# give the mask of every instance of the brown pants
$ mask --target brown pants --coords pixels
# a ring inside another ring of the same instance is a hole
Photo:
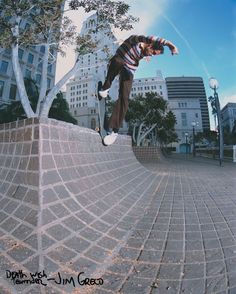
[[[129,97],[132,87],[133,80],[133,76],[132,72],[131,72],[124,67],[125,63],[119,56],[115,55],[111,59],[109,64],[107,76],[103,86],[103,90],[110,88],[113,81],[115,77],[119,74],[120,74],[119,86],[119,93],[118,100],[117,100],[112,114],[109,121],[109,127],[113,129],[114,130],[118,131],[125,117],[125,115],[128,109],[128,105]]]

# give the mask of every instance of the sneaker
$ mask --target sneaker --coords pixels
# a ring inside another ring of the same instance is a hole
[[[108,146],[114,143],[116,140],[118,136],[118,133],[116,133],[112,132],[112,133],[104,137],[103,141],[106,146]]]
[[[108,95],[109,89],[105,89],[107,90],[101,90],[100,89],[99,94],[102,98],[106,98]]]

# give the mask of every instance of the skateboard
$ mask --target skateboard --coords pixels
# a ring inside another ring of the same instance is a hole
[[[109,130],[108,125],[108,120],[106,110],[106,99],[101,97],[99,94],[100,89],[101,91],[102,86],[102,82],[100,81],[99,80],[97,88],[98,106],[99,127],[99,133],[101,137],[103,144],[105,145],[103,141],[104,138],[107,134]]]

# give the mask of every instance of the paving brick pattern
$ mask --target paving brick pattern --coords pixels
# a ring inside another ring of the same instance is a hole
[[[229,162],[220,168],[216,163],[210,160],[176,159],[172,158],[158,164],[145,164],[148,169],[161,176],[155,193],[145,209],[145,213],[134,227],[131,235],[107,269],[103,277],[105,282],[103,288],[99,293],[174,293],[230,293],[236,293],[236,166]]]
[[[212,161],[170,159],[143,166],[137,161],[132,151],[130,137],[120,136],[116,144],[109,147],[104,147],[97,132],[53,120],[27,120],[0,126],[0,244],[1,252],[0,261],[1,293],[95,293],[230,293],[236,293],[236,166],[229,163],[220,168]],[[6,279],[6,270],[16,271],[20,270],[33,273],[45,270],[48,277],[58,279],[58,271],[64,279],[76,278],[79,272],[84,272],[83,277],[103,278],[105,284],[98,286],[80,286],[71,284],[60,285],[48,280],[48,286],[28,285],[14,285],[11,281]]]
[[[133,151],[137,159],[142,162],[147,162],[152,161],[150,162],[158,161],[163,159],[163,156],[161,151],[159,147],[153,146],[133,146]]]
[[[15,285],[6,278],[6,270],[16,271],[33,272],[45,270],[48,276],[53,277],[59,272],[65,277],[69,275],[75,277],[80,272],[85,272],[87,277],[96,277],[96,272],[103,272],[105,265],[126,240],[131,228],[138,220],[144,212],[145,204],[154,192],[156,176],[145,169],[141,164],[137,162],[133,154],[129,137],[121,136],[116,144],[110,147],[104,147],[98,134],[93,131],[53,120],[34,120],[23,120],[16,123],[2,125],[0,131],[0,160],[1,164],[0,177],[0,198],[1,206],[0,217],[1,275],[3,287],[10,288],[11,293],[31,293],[36,289],[35,285]],[[38,287],[39,293],[50,291],[57,293],[69,293],[74,291],[74,287],[57,285],[53,281],[46,287]]]

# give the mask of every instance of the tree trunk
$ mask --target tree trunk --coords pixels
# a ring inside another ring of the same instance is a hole
[[[45,44],[45,51],[42,62],[43,62],[41,78],[40,87],[39,99],[38,100],[36,113],[38,117],[39,116],[40,110],[41,107],[44,99],[45,99],[47,90],[47,72],[49,56],[49,51],[50,47],[49,44]]]
[[[132,136],[134,144],[135,142],[136,144],[135,132],[136,134],[136,125],[134,125],[133,128]]]
[[[42,117],[48,117],[49,111],[51,107],[53,101],[56,97],[56,95],[60,90],[62,86],[66,83],[69,78],[70,78],[78,71],[79,67],[79,63],[77,62],[70,71],[61,78],[61,79],[50,91],[43,102],[40,112],[39,116]]]
[[[12,63],[13,69],[15,76],[17,87],[22,105],[27,117],[27,118],[36,117],[36,115],[33,111],[31,107],[27,93],[25,88],[24,81],[22,73],[19,62],[18,55],[18,44],[14,44],[13,46],[12,44]]]
[[[137,133],[137,138],[136,143],[137,141],[137,146],[140,146],[141,142],[141,131],[144,124],[145,123],[141,123],[139,127],[138,134]]]
[[[141,143],[145,138],[157,125],[158,124],[154,124],[153,126],[152,124],[152,127],[146,131],[142,136],[140,132],[139,131],[140,136],[139,134],[139,138],[137,138],[137,146],[140,146]],[[140,127],[142,125],[141,123]]]

